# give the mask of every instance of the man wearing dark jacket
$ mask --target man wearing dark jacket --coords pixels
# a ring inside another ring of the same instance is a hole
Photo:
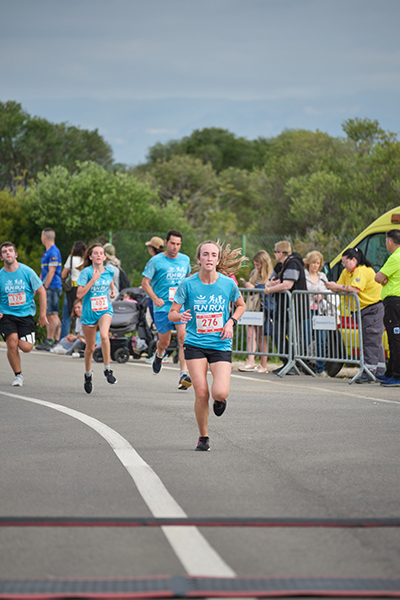
[[[278,292],[300,290],[307,290],[307,286],[303,261],[300,255],[292,252],[291,244],[286,241],[282,241],[275,244],[274,252],[276,260],[283,265],[278,273],[273,272],[271,279],[265,284],[265,294],[275,293],[274,334],[274,342],[278,353],[281,352],[287,355],[289,350],[287,336],[289,323],[288,298],[286,294],[275,294]],[[288,361],[287,356],[282,356],[281,359],[285,366]]]

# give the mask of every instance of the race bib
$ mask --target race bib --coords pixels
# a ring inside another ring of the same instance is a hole
[[[107,296],[99,296],[95,297],[91,297],[91,309],[94,311],[102,311],[107,309],[108,307],[108,301]]]
[[[175,294],[177,289],[179,289],[176,287],[170,287],[169,290],[169,296],[168,300],[173,302]]]
[[[25,292],[19,292],[21,293],[8,294],[8,302],[9,306],[15,306],[22,305],[26,303],[26,296]]]
[[[211,313],[209,314],[196,314],[196,323],[197,333],[204,334],[208,333],[223,332],[223,313]]]

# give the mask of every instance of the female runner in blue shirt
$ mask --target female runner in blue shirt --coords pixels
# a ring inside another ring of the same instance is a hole
[[[210,450],[208,433],[209,403],[210,394],[207,379],[208,363],[213,377],[211,395],[214,401],[213,408],[215,414],[220,417],[225,410],[230,386],[233,329],[245,310],[245,304],[236,283],[223,273],[235,274],[239,269],[245,257],[241,257],[238,249],[231,252],[228,245],[223,251],[219,243],[207,241],[199,245],[196,256],[200,272],[183,280],[177,290],[168,317],[171,322],[186,322],[186,331],[184,347],[185,357],[195,393],[195,413],[200,435],[196,449],[201,452]],[[230,303],[234,305],[235,311],[230,316]],[[182,306],[185,308],[184,312],[179,312]]]
[[[100,332],[104,365],[104,375],[108,383],[113,384],[117,382],[110,367],[110,351],[109,330],[113,313],[113,309],[108,297],[109,288],[111,288],[110,299],[116,296],[113,280],[114,270],[110,267],[104,265],[106,258],[102,245],[94,243],[87,249],[79,277],[77,281],[78,288],[77,299],[83,299],[81,322],[86,342],[85,355],[85,370],[84,389],[89,394],[93,389],[93,374],[91,370],[91,362],[95,347],[96,325]]]

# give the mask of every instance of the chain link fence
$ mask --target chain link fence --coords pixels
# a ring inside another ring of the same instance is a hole
[[[266,250],[273,260],[273,252],[274,246],[278,241],[285,240],[291,242],[293,248],[304,256],[309,250],[316,249],[323,253],[325,260],[331,260],[352,240],[347,237],[331,239],[325,249],[310,240],[301,240],[284,234],[276,235],[248,235],[232,234],[228,236],[218,236],[221,242],[230,244],[232,248],[242,247],[243,252],[249,259],[247,269],[248,273],[253,269],[252,258],[259,250]],[[142,278],[141,274],[150,257],[145,243],[155,236],[165,239],[166,232],[155,231],[149,232],[125,231],[110,232],[110,240],[115,246],[117,255],[121,262],[121,266],[127,273],[133,285],[139,285]],[[196,248],[206,237],[196,232],[184,233],[182,248],[182,252],[188,255],[194,265]]]

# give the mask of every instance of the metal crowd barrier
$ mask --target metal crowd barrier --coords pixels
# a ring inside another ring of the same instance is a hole
[[[338,373],[343,364],[359,366],[359,370],[349,383],[353,383],[365,370],[375,381],[375,377],[366,367],[364,361],[360,305],[358,295],[353,293],[347,294],[326,291],[316,294],[312,292],[295,290],[291,295],[293,350],[293,360],[301,365],[310,374],[315,375],[309,364],[320,362],[326,371],[332,376]]]
[[[258,356],[279,357],[286,363],[278,375],[282,377],[292,369],[300,375],[299,367],[311,375],[315,376],[315,363],[321,362],[324,369],[331,376],[336,375],[344,364],[357,365],[360,371],[349,381],[353,383],[365,371],[374,379],[374,375],[368,370],[364,363],[362,339],[361,314],[359,300],[356,294],[338,294],[328,291],[316,294],[307,291],[281,292],[265,296],[263,288],[258,289],[240,288],[241,292],[246,303],[246,311],[238,323],[233,344],[233,353]]]
[[[286,360],[288,364],[293,365],[292,354],[293,349],[292,336],[290,331],[291,321],[290,315],[291,309],[291,293],[286,291],[271,295],[265,295],[263,285],[262,288],[239,288],[246,304],[246,311],[238,322],[233,342],[233,353],[260,356],[265,355],[270,357],[275,356]]]

